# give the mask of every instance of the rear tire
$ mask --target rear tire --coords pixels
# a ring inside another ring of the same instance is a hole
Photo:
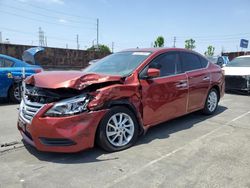
[[[9,99],[14,103],[20,103],[21,99],[20,95],[19,90],[20,89],[18,84],[14,84],[13,87],[12,85],[9,91]]]
[[[101,121],[98,128],[96,136],[97,141],[96,139],[98,145],[105,150],[109,152],[113,152],[123,150],[128,148],[132,146],[136,141],[138,137],[138,128],[139,128],[136,117],[135,117],[134,113],[125,107],[120,106],[116,106],[116,107],[111,108],[105,115]]]
[[[204,108],[202,112],[204,112],[202,113],[206,115],[210,115],[214,114],[214,113],[216,110],[218,106],[219,99],[219,95],[216,89],[212,88],[209,92],[207,97],[206,100]]]

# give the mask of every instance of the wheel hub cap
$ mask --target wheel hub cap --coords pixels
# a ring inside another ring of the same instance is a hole
[[[116,113],[110,118],[106,127],[106,135],[108,139],[108,140],[113,146],[117,146],[119,147],[124,146],[130,142],[134,134],[134,123],[132,119],[128,114],[122,113]]]
[[[218,101],[217,94],[213,91],[209,94],[208,99],[208,108],[210,112],[213,112],[215,109],[217,105]]]

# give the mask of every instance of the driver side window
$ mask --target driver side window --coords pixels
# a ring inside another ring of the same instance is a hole
[[[149,68],[155,68],[160,70],[160,77],[168,76],[178,74],[182,72],[181,69],[181,62],[179,56],[180,55],[176,52],[167,52],[169,53],[162,54],[157,57],[149,64]]]
[[[4,62],[4,67],[12,67],[14,63],[11,61],[7,59],[5,59]]]

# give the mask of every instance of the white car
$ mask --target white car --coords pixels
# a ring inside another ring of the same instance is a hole
[[[225,72],[225,84],[226,82],[225,89],[228,90],[232,90],[245,91],[249,93],[250,93],[250,55],[246,55],[244,56],[240,56],[235,58],[226,65],[223,69]]]

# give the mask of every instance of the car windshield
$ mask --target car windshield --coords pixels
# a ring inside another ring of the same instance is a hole
[[[126,51],[128,52],[120,52],[112,54],[104,58],[99,60],[95,63],[83,70],[83,72],[90,73],[98,73],[103,74],[114,75],[125,76],[129,74],[139,66],[151,53],[152,52],[130,52]]]
[[[239,57],[237,58],[236,58],[229,62],[226,66],[229,67],[250,67],[250,57]]]

